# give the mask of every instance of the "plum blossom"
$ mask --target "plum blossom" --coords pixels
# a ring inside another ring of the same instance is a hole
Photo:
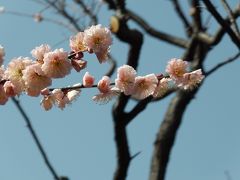
[[[8,97],[12,97],[17,95],[16,91],[17,93],[16,86],[10,81],[6,81],[3,86],[5,93]]]
[[[33,64],[33,61],[28,58],[19,57],[14,59],[9,63],[5,73],[6,74],[6,78],[9,79],[16,88],[16,92],[18,95],[23,91],[25,90],[26,86],[25,87],[25,82],[23,78],[23,70],[25,70],[27,66]]]
[[[41,91],[42,96],[43,95],[44,95],[43,99],[41,101],[41,106],[47,111],[51,109],[53,105],[58,105],[56,106],[63,110],[67,104],[71,104],[71,102],[75,100],[80,94],[81,91],[80,88],[72,89],[67,90],[55,89],[51,92],[50,93],[49,89],[46,88]],[[75,87],[81,86],[80,84],[76,84],[72,86]]]
[[[94,77],[88,72],[86,72],[83,77],[83,86],[86,87],[92,87],[94,83]]]
[[[170,76],[173,80],[177,81],[181,80],[181,79],[183,76],[187,71],[188,66],[188,62],[184,61],[180,59],[178,59],[174,58],[170,60],[167,65],[166,70],[166,71]]]
[[[109,77],[107,76],[103,76],[101,80],[99,81],[97,86],[100,92],[105,93],[109,92],[110,90],[110,84],[111,82]]]
[[[125,95],[131,95],[133,91],[134,87],[135,79],[137,73],[136,72],[134,68],[128,65],[124,65],[120,67],[119,67],[117,71],[117,79],[115,79],[115,86],[121,90]]]
[[[0,82],[3,78],[4,79],[5,74],[5,70],[3,65],[1,66],[0,67]]]
[[[111,87],[108,92],[102,93],[96,94],[98,95],[93,96],[92,100],[93,98],[93,102],[94,101],[99,104],[105,104],[107,103],[115,97],[119,95],[120,94],[120,90],[119,89],[115,87]]]
[[[49,52],[51,51],[51,47],[47,44],[43,44],[39,46],[34,48],[31,52],[32,56],[38,60],[38,61],[43,63],[44,55]]]
[[[107,76],[103,76],[101,80],[98,82],[98,86],[97,86],[100,92],[99,94],[95,95],[92,99],[96,102],[102,104],[106,103],[112,99],[113,97],[117,96],[120,92],[120,90],[119,89],[115,87],[111,87],[110,80],[111,79]]]
[[[153,94],[153,97],[156,98],[162,97],[168,90],[169,88],[169,82],[172,80],[168,78],[162,78],[158,83],[158,84]]]
[[[31,65],[25,68],[27,69],[23,70],[23,80],[25,81],[26,89],[26,93],[30,96],[38,96],[40,93],[42,89],[46,88],[46,87],[51,85],[52,81],[49,77],[45,76],[45,75],[41,68],[41,64],[36,63],[36,64]]]
[[[189,73],[185,73],[183,76],[183,80],[178,84],[177,84],[179,88],[181,88],[185,90],[191,90],[197,86],[197,85],[201,83],[201,82],[204,78],[204,75],[202,74],[202,70],[200,69],[193,71]]]
[[[69,44],[72,51],[75,52],[80,52],[78,51],[82,52],[87,50],[86,46],[85,46],[83,41],[84,37],[84,32],[81,32],[77,33],[74,37],[73,35],[70,39],[70,44]]]
[[[135,78],[135,82],[134,89],[132,96],[137,99],[142,100],[140,99],[144,99],[149,96],[153,94],[157,86],[158,82],[158,80],[155,74],[148,74],[150,75],[143,76],[139,76]]]
[[[106,62],[110,46],[112,43],[112,39],[110,30],[108,28],[102,27],[102,25],[98,24],[100,25],[94,25],[84,31],[84,40],[83,38],[84,43],[88,50],[88,51],[93,52],[95,53],[100,63]]]
[[[1,44],[0,46],[0,67],[3,63],[4,58],[3,60],[3,58],[5,55],[5,51],[3,46]]]
[[[81,59],[73,59],[72,61],[71,59],[71,64],[74,69],[78,72],[79,72],[83,69],[86,68],[87,64],[87,61],[85,61]]]
[[[8,102],[8,97],[5,92],[4,88],[2,84],[0,84],[0,105],[2,105],[6,104],[7,100]]]
[[[68,60],[68,53],[66,52],[61,48],[62,49],[57,49],[52,52],[49,52],[44,55],[43,63],[42,65],[42,69],[46,76],[50,77],[51,78],[62,78],[69,74],[71,70],[72,67],[70,62]]]

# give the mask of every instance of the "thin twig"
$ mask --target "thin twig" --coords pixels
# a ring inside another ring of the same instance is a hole
[[[230,37],[233,43],[240,49],[240,39],[238,37],[227,22],[226,22],[218,12],[214,6],[213,5],[211,1],[207,0],[202,0],[208,9],[209,11],[217,21],[223,28],[228,34]]]
[[[233,14],[233,12],[229,5],[226,1],[227,0],[221,0],[221,1],[223,5],[223,6],[228,14],[228,15],[230,19],[230,21],[233,26],[235,32],[238,36],[239,37],[240,36],[240,32],[238,26],[236,22],[236,20]]]
[[[188,20],[185,15],[180,5],[178,0],[172,0],[172,2],[174,6],[176,12],[182,21],[185,28],[185,30],[187,34],[187,35],[191,35],[192,33],[192,27],[188,21]]]
[[[46,165],[49,170],[53,176],[55,180],[60,180],[60,179],[50,162],[44,149],[40,142],[40,141],[33,127],[29,118],[26,113],[23,109],[21,105],[20,104],[19,100],[17,100],[14,96],[12,99],[15,105],[21,114],[26,123],[32,137],[33,137],[35,144],[36,142],[37,147],[39,150],[42,157],[43,158]]]
[[[218,64],[210,70],[207,72],[205,74],[206,78],[208,76],[223,66],[228,64],[234,61],[239,57],[240,57],[240,52],[238,52],[238,53],[224,61]]]
[[[135,13],[133,11],[127,10],[127,15],[134,21],[150,35],[156,38],[164,41],[182,48],[187,48],[188,46],[188,41],[186,41],[186,40],[169,34],[162,32],[158,31],[149,25],[143,18],[139,16]]]

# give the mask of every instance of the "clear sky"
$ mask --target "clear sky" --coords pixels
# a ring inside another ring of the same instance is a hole
[[[240,64],[239,60],[218,71],[206,80],[196,97],[191,103],[186,112],[173,149],[167,173],[167,180],[177,179],[212,180],[226,180],[225,170],[229,172],[233,180],[239,179],[240,175],[240,147],[239,94],[240,90],[239,79],[239,70]],[[47,113],[39,106],[40,98],[32,98],[22,94],[20,98],[21,103],[29,116],[40,139],[51,161],[59,175],[66,175],[72,180],[111,180],[115,167],[115,146],[113,138],[113,132],[111,114],[111,107],[114,101],[106,105],[97,105],[90,98],[98,92],[94,90],[84,90],[78,100],[64,110],[54,108]],[[0,148],[0,180],[7,180],[18,179],[23,180],[49,180],[53,179],[45,165],[22,118],[10,100],[7,105],[0,107]],[[72,34],[63,28],[47,22],[36,24],[33,19],[5,14],[0,14],[0,43],[5,47],[6,53],[5,66],[13,57],[24,56],[30,56],[30,51],[35,47],[43,43],[47,43],[53,46]],[[172,96],[162,101],[152,104],[133,121],[128,128],[131,153],[142,152],[131,163],[128,180],[145,180],[148,176],[154,139],[169,102]],[[181,24],[178,20],[169,1],[165,0],[151,0],[147,1],[141,0],[129,0],[127,6],[147,19],[151,25],[164,31],[184,37]],[[170,58],[181,57],[182,50],[174,47],[145,35],[145,42],[141,56],[141,63],[138,69],[139,74],[158,73],[164,71],[166,63]],[[235,46],[230,44],[229,38],[225,35],[224,42],[215,50],[210,53],[205,64],[206,70],[237,52]],[[29,0],[1,0],[0,4],[7,9],[27,13],[34,13],[42,9],[36,4]],[[119,66],[125,63],[126,59],[127,45],[120,45],[115,38],[112,51],[116,58]],[[98,78],[109,68],[108,64],[99,65],[92,55],[89,60],[88,71]],[[73,72],[67,79],[57,81],[53,85],[65,86],[80,82],[85,71],[78,73]],[[107,27],[109,18],[112,12],[106,12],[107,6],[102,6],[100,22]],[[55,47],[62,47],[69,51],[68,40]],[[220,1],[214,0],[218,9],[224,14]],[[212,32],[218,27],[212,20]],[[232,0],[230,5],[234,5],[240,1]],[[181,0],[182,6],[187,4],[185,0]],[[128,109],[135,103],[131,102]],[[131,27],[137,27],[133,23]]]

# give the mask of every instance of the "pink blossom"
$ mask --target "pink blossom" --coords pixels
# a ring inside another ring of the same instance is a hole
[[[92,87],[92,86],[94,83],[94,77],[88,72],[86,72],[83,77],[83,86],[86,87]]]
[[[49,52],[44,55],[44,59],[43,60],[44,62],[42,66],[42,69],[46,76],[47,76],[51,78],[62,78],[69,74],[70,72],[72,67],[71,64],[68,59],[68,53],[66,52],[61,48],[62,49],[57,49],[52,52]]]
[[[51,109],[54,103],[55,103],[53,98],[51,97],[53,96],[44,96],[44,97],[41,101],[41,103],[40,103],[43,108],[47,111]]]
[[[155,74],[148,74],[150,75],[143,76],[139,76],[135,78],[135,83],[134,90],[132,96],[135,98],[140,100],[145,98],[153,94],[157,86],[158,82],[158,80]]]
[[[16,87],[14,85],[11,81],[6,81],[3,86],[5,92],[8,97],[12,97],[17,95],[16,91]]]
[[[97,86],[100,92],[105,93],[109,92],[110,90],[110,84],[111,82],[109,77],[107,76],[103,76],[101,80],[99,81]]]
[[[131,95],[133,91],[134,87],[135,79],[136,75],[136,71],[131,66],[127,65],[122,65],[124,66],[119,67],[117,71],[117,79],[115,79],[115,86],[121,90],[126,95]]]
[[[162,97],[168,90],[169,88],[169,82],[172,81],[168,78],[162,78],[158,83],[158,84],[153,94],[153,97],[156,98]]]
[[[23,70],[28,66],[34,63],[33,62],[33,61],[28,58],[18,57],[20,58],[13,59],[8,65],[7,69],[5,73],[6,74],[6,78],[9,79],[16,88],[16,93],[19,94],[23,91],[24,91],[26,86],[25,87],[25,82],[23,78]]]
[[[76,100],[76,99],[80,94],[81,90],[79,89],[77,90],[71,90],[67,92],[66,96],[69,102],[70,103],[75,100]]]
[[[177,81],[180,80],[187,71],[188,63],[187,61],[182,61],[184,60],[173,58],[175,59],[171,59],[168,63],[167,68],[166,66],[166,71],[170,76],[173,80]]]
[[[79,72],[83,69],[86,68],[87,64],[87,61],[85,61],[81,59],[73,59],[72,61],[71,59],[71,64],[74,69],[78,72]]]
[[[199,69],[189,73],[185,73],[183,76],[183,80],[178,84],[177,84],[179,88],[183,88],[185,90],[189,90],[187,89],[191,90],[194,89],[197,85],[201,83],[201,82],[204,78],[204,74],[203,76],[202,71],[203,70]]]
[[[0,67],[3,63],[4,58],[3,60],[3,58],[5,55],[4,47],[0,45]]]
[[[8,102],[8,97],[5,92],[2,84],[0,84],[0,105],[2,105],[6,104],[7,100]]]
[[[5,77],[5,70],[3,65],[1,66],[0,67],[0,81],[4,79]]]
[[[44,58],[44,55],[49,52],[51,51],[51,47],[47,44],[43,44],[39,46],[34,48],[31,52],[32,56],[38,60],[38,61],[42,62]]]
[[[51,91],[47,88],[43,88],[45,89],[42,89],[40,94],[44,96],[45,94],[45,96],[50,94]]]
[[[70,39],[70,47],[72,51],[77,52],[81,51],[82,52],[87,50],[87,49],[83,42],[84,36],[84,32],[81,32],[77,33],[74,37],[73,35]]]
[[[112,39],[110,30],[108,28],[102,27],[103,26],[99,24],[99,25],[92,26],[84,31],[84,38],[83,40],[85,45],[90,52],[92,52],[91,51],[95,53],[100,63],[104,62],[106,61],[109,50],[112,43]]]
[[[25,82],[26,87],[26,91],[29,96],[38,96],[40,93],[42,89],[46,88],[46,87],[51,85],[52,82],[50,78],[46,76],[45,75],[41,68],[41,64],[36,63],[36,64],[31,65],[25,68],[27,69],[23,70],[23,79]]]
[[[71,103],[73,101],[79,96],[81,91],[79,90],[81,89],[68,90],[65,92],[60,89],[54,89],[50,95],[49,96],[51,97],[51,101],[55,103],[60,109],[64,109],[66,105]],[[73,86],[79,86],[79,84],[75,85]]]
[[[112,99],[120,94],[120,90],[118,88],[114,87],[110,88],[107,92],[104,93],[100,93],[94,96],[93,97],[92,99],[94,99],[92,100],[100,104],[105,104],[107,103]]]

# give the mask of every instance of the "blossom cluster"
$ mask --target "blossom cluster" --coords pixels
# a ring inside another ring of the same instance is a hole
[[[90,88],[94,87],[98,88],[99,93],[93,97],[93,100],[99,103],[105,103],[117,96],[121,93],[139,100],[143,99],[149,96],[156,98],[163,96],[169,89],[174,86],[185,90],[192,89],[200,83],[204,77],[201,70],[189,71],[189,63],[180,59],[173,59],[169,61],[165,71],[169,74],[165,76],[162,74],[158,75],[154,74],[150,74],[143,76],[137,76],[136,70],[132,67],[128,65],[124,65],[118,68],[117,73],[117,78],[112,83],[109,76],[104,76],[95,84],[95,77],[88,72],[85,73],[82,79],[82,84],[78,84],[68,87],[53,89],[49,88],[53,79],[59,78],[63,78],[69,74],[73,68],[78,72],[87,67],[87,61],[83,59],[85,53],[95,54],[100,64],[106,62],[112,41],[110,29],[97,25],[89,28],[82,32],[80,32],[70,38],[70,45],[71,50],[69,53],[62,48],[53,50],[46,43],[35,48],[31,51],[34,60],[28,57],[23,57],[13,58],[9,63],[5,69],[3,65],[2,66],[5,54],[4,48],[0,45],[0,104],[3,105],[8,101],[9,97],[19,96],[23,93],[34,97],[42,95],[41,105],[46,110],[50,110],[54,105],[62,109],[69,104],[79,96],[83,88]]]

